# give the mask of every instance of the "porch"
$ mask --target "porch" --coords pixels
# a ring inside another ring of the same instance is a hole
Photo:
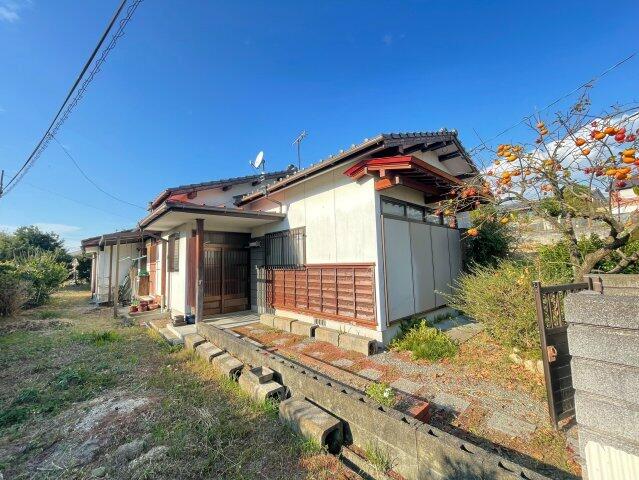
[[[246,327],[259,322],[259,315],[253,311],[248,310],[225,314],[219,314],[206,317],[201,322],[210,324],[222,329],[229,330]],[[156,320],[149,322],[150,326],[157,331],[168,341],[173,344],[183,343],[185,335],[197,333],[197,328],[196,324],[177,326],[172,325],[168,318],[161,321]]]

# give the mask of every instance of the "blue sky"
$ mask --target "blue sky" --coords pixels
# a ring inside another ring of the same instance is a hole
[[[252,173],[248,163],[260,149],[265,151],[269,169],[283,168],[296,159],[291,142],[303,128],[310,133],[302,147],[303,164],[308,164],[380,132],[456,128],[468,149],[478,142],[473,129],[486,138],[553,101],[638,48],[636,21],[639,5],[636,1],[619,1],[608,7],[601,2],[411,1],[236,2],[144,0],[101,73],[57,136],[85,170],[104,190],[143,206],[165,187]],[[0,166],[10,174],[17,170],[44,131],[115,8],[117,0],[82,1],[0,0]],[[61,233],[71,249],[84,237],[133,226],[146,212],[111,200],[84,179],[56,143],[52,143],[22,182],[0,202],[0,229],[35,223]],[[598,107],[639,99],[639,58],[635,58],[600,81],[592,98]],[[517,140],[517,128],[499,140]]]

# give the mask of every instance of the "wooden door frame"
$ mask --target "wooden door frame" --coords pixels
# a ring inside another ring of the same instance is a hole
[[[224,313],[225,303],[225,288],[226,284],[225,280],[226,266],[225,256],[224,253],[228,251],[246,251],[247,255],[246,268],[247,266],[246,291],[246,296],[245,294],[247,308],[250,306],[250,255],[247,248],[233,245],[221,244],[204,244],[202,252],[202,278],[203,276],[202,287],[203,292],[202,297],[202,306],[205,302],[206,298],[204,295],[206,278],[204,264],[205,251],[220,251],[220,314]],[[202,307],[202,315],[204,315],[204,307]],[[233,297],[236,298],[243,298],[241,297]]]

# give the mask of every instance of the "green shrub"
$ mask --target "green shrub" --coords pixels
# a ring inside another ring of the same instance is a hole
[[[103,346],[109,343],[118,342],[122,340],[122,336],[116,332],[109,330],[101,332],[88,332],[76,333],[71,337],[76,341],[80,341],[86,343],[92,344],[98,346]]]
[[[64,263],[58,261],[55,253],[51,252],[40,252],[28,257],[18,259],[14,261],[17,272],[22,279],[30,284],[30,296],[27,305],[31,307],[41,305],[48,300],[50,294],[60,287],[68,277],[68,271]]]
[[[29,301],[30,285],[27,281],[23,280],[13,265],[5,263],[0,263],[0,316],[11,316],[17,314],[22,307]]]
[[[378,383],[372,383],[367,386],[365,392],[368,396],[376,401],[380,404],[385,406],[390,407],[394,406],[396,402],[396,395],[393,389],[386,383],[382,382]]]
[[[532,283],[539,275],[532,265],[511,261],[503,261],[495,266],[474,266],[469,273],[462,274],[458,279],[452,295],[446,295],[449,305],[461,311],[485,325],[486,331],[499,343],[507,347],[517,347],[523,350],[531,351],[539,349],[539,334],[537,329],[535,303],[533,295]]]
[[[391,343],[391,348],[404,351],[411,351],[413,359],[425,359],[433,361],[438,360],[442,358],[454,356],[458,350],[458,346],[447,336],[438,329],[433,327],[424,318],[421,321],[408,329],[403,331]]]
[[[539,260],[542,275],[546,278],[551,278],[558,282],[570,282],[573,278],[573,271],[570,259],[568,246],[565,241],[561,241],[554,244],[541,246],[538,250]],[[595,251],[604,246],[603,240],[596,235],[592,234],[588,237],[584,236],[578,240],[578,244],[579,254],[582,259],[586,255]],[[614,268],[621,259],[621,257],[618,253],[614,252],[608,257],[594,266],[595,270],[606,272]],[[624,254],[628,256],[639,251],[639,241],[636,240],[629,243],[621,249]],[[631,273],[639,273],[639,264],[635,263],[623,269],[620,273],[630,274]]]
[[[501,259],[505,259],[511,252],[515,239],[512,233],[511,227],[507,224],[505,225],[496,220],[494,216],[478,215],[473,215],[472,226],[478,229],[478,235],[474,237],[469,236],[465,238],[465,259],[466,263],[469,268],[474,264],[483,265],[496,265]]]

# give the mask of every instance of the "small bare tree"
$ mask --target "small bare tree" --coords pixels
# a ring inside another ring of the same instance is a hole
[[[491,219],[507,223],[512,219],[504,204],[516,202],[551,224],[561,235],[568,247],[575,280],[579,281],[601,261],[617,253],[621,259],[611,271],[616,273],[639,259],[639,254],[625,255],[621,250],[639,230],[639,212],[635,211],[621,218],[616,212],[611,199],[615,192],[635,184],[639,185],[639,160],[637,156],[639,129],[639,104],[612,107],[609,111],[598,114],[592,114],[587,89],[568,111],[556,113],[553,119],[531,118],[525,122],[533,134],[528,142],[502,144],[494,148],[483,145],[481,150],[491,153],[491,163],[485,166],[482,174],[457,189],[450,199],[442,202],[441,207],[448,213],[463,211],[483,203],[495,205]],[[602,247],[584,256],[580,255],[575,227],[575,219],[587,219],[604,224],[608,232]],[[478,228],[470,228],[467,233],[472,237],[478,234]]]

